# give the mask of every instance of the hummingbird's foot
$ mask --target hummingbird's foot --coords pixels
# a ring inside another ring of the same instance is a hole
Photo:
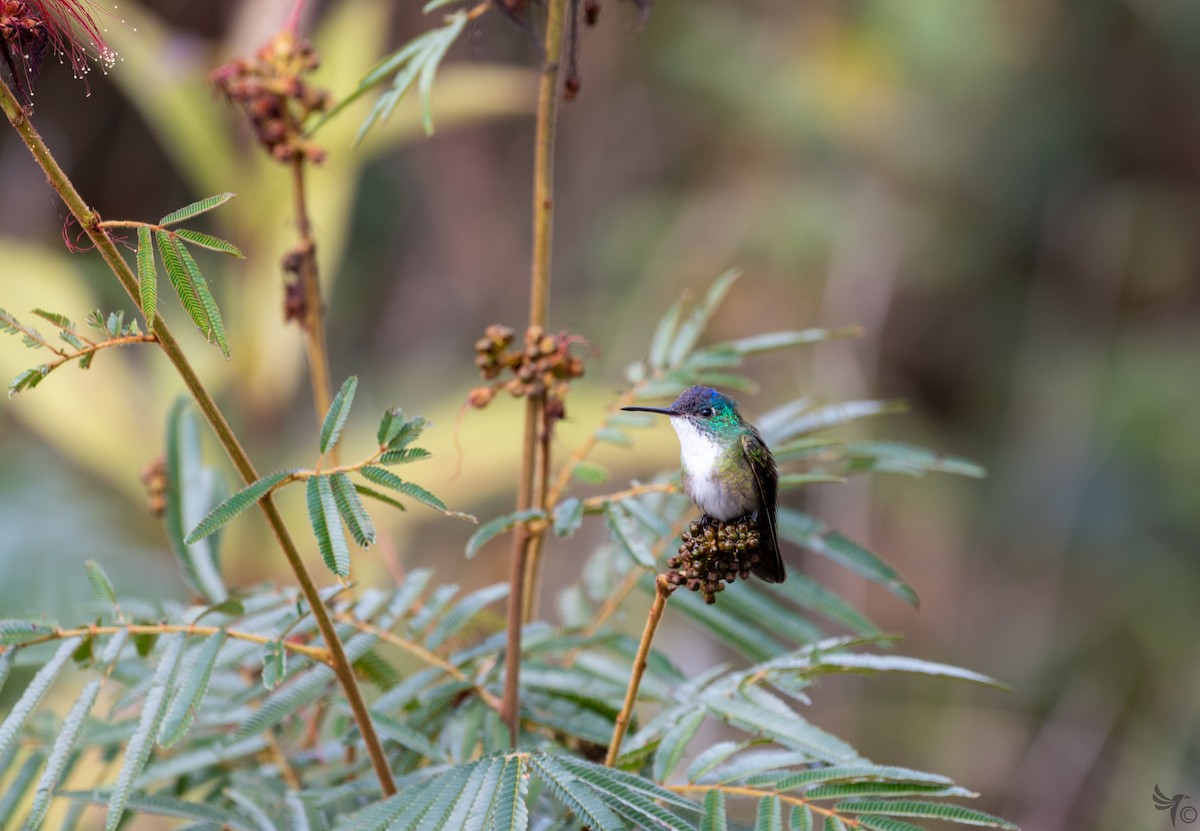
[[[750,515],[726,523],[706,515],[692,523],[687,531],[682,535],[678,555],[669,559],[665,578],[673,587],[684,586],[693,591],[702,591],[705,603],[715,603],[717,593],[724,590],[724,583],[733,583],[737,578],[748,579],[753,565],[758,562],[759,534],[756,522]]]

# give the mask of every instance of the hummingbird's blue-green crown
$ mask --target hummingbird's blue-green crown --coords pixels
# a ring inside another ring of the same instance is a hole
[[[693,386],[682,393],[670,407],[669,414],[686,417],[694,421],[699,428],[719,432],[724,428],[735,427],[743,422],[735,400],[718,392],[713,388],[702,386]]]

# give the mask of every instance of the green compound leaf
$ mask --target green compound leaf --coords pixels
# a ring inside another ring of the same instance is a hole
[[[137,231],[138,243],[136,258],[139,289],[139,299],[142,311],[145,318],[148,332],[153,332],[154,323],[157,313],[157,276],[154,253],[154,247],[151,240],[151,232],[148,226],[139,226]]]
[[[164,226],[175,224],[213,210],[236,196],[233,192],[227,192],[207,197],[177,210],[163,217],[158,224]]]
[[[326,565],[332,572],[340,577],[347,577],[349,573],[349,551],[328,476],[314,476],[308,479],[306,490],[306,501],[311,525],[318,544],[319,550]]]
[[[241,259],[245,259],[243,252],[234,244],[211,235],[188,229],[181,229],[175,232],[178,237],[194,245]]]
[[[335,395],[326,414],[322,425],[320,441],[320,450],[322,454],[329,452],[338,442],[340,435],[350,411],[357,386],[357,376],[350,376]]]
[[[186,544],[191,545],[203,539],[216,531],[233,518],[257,502],[276,486],[293,475],[295,470],[279,471],[259,479],[227,498],[211,510],[189,534],[185,540]]]

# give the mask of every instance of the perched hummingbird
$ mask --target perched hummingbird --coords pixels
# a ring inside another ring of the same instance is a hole
[[[627,407],[623,410],[667,414],[680,442],[683,487],[690,499],[708,516],[723,522],[754,514],[760,537],[759,560],[753,567],[754,574],[769,582],[784,582],[786,573],[779,551],[776,529],[776,504],[778,476],[774,458],[755,427],[742,419],[734,400],[709,387],[693,386],[681,394],[670,408]]]

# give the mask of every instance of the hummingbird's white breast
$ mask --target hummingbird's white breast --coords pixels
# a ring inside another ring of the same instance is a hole
[[[740,493],[738,488],[729,487],[728,483],[722,485],[718,478],[722,457],[730,449],[721,447],[714,437],[701,431],[685,417],[672,417],[670,420],[680,443],[684,488],[690,498],[703,512],[718,520],[727,521],[743,515],[754,508],[753,504],[746,504],[745,494]]]

